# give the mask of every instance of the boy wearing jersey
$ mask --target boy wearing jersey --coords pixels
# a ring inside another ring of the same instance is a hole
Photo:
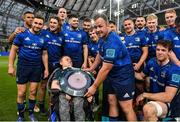
[[[44,23],[44,19],[40,16],[38,16],[34,18],[32,25],[32,27],[17,35],[13,42],[9,57],[9,65],[8,72],[11,76],[15,76],[15,72],[14,63],[17,51],[18,51],[18,59],[17,68],[16,79],[18,95],[17,96],[17,105],[19,113],[19,116],[17,121],[23,121],[24,119],[24,109],[25,105],[23,103],[25,97],[28,81],[29,83],[29,117],[31,121],[37,121],[37,120],[33,113],[34,113],[34,108],[36,100],[35,101],[38,84],[41,79],[42,67],[43,63],[45,68],[44,73],[44,77],[48,77],[48,57],[46,45],[45,41],[40,32],[42,28]]]
[[[143,72],[139,73],[136,74],[136,78],[140,79],[144,79],[147,76],[151,77],[150,78],[150,91],[149,93],[145,92],[138,96],[136,100],[137,104],[141,101],[145,99],[147,99],[151,101],[144,105],[143,110],[144,116],[144,120],[151,121],[158,121],[158,118],[165,118],[168,113],[169,104],[172,100],[176,94],[179,86],[180,76],[180,68],[169,60],[168,53],[172,50],[172,46],[171,42],[164,40],[162,40],[157,42],[156,53],[156,58],[152,58],[147,64]]]
[[[118,103],[122,109],[126,116],[127,120],[131,121],[135,121],[136,117],[132,104],[134,93],[134,73],[130,58],[130,57],[126,48],[122,42],[121,42],[120,38],[115,32],[111,32],[108,26],[109,25],[107,17],[103,14],[100,14],[95,16],[94,20],[97,28],[97,32],[99,36],[103,39],[103,43],[101,47],[100,46],[100,51],[97,55],[95,61],[92,66],[88,69],[85,70],[89,71],[93,71],[101,61],[102,60],[103,61],[102,66],[97,75],[96,79],[93,84],[88,90],[85,96],[89,97],[93,95],[99,86],[105,79],[109,82],[108,91],[108,101],[110,106],[109,113],[110,118],[109,116],[110,121],[118,121]]]

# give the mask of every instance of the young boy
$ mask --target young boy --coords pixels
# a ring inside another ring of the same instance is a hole
[[[63,92],[60,92],[59,99],[59,112],[61,121],[70,121],[70,106],[69,101],[71,100],[73,104],[73,108],[74,112],[75,121],[84,121],[85,119],[85,113],[83,109],[84,98],[83,97],[75,96],[71,96]],[[72,67],[72,62],[71,58],[67,56],[63,56],[60,60],[60,65],[62,66],[62,70],[57,70],[55,74],[52,82],[51,89],[57,89],[61,91],[62,91],[60,87],[59,80],[62,75],[64,69]],[[91,102],[92,101],[92,97],[88,97],[90,98],[87,98],[88,102]]]

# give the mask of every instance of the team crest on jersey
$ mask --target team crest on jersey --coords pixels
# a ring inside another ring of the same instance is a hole
[[[70,38],[70,40],[74,40],[74,38]]]
[[[62,41],[62,38],[61,37],[57,38],[61,41]]]
[[[149,38],[147,36],[146,41],[149,41]]]
[[[157,35],[153,38],[156,40],[158,40],[158,36]]]
[[[115,57],[115,49],[107,49],[106,52],[106,57],[113,58]]]
[[[37,43],[32,43],[33,46],[37,46]]]
[[[28,41],[31,39],[28,37],[26,37],[25,40]]]
[[[161,77],[165,78],[166,74],[166,72],[161,72]]]
[[[179,38],[177,36],[173,39],[175,40],[179,40]]]
[[[65,33],[64,36],[68,36],[68,33]]]
[[[52,42],[56,43],[56,40],[52,40]]]
[[[41,37],[40,42],[40,43],[44,43],[44,41]]]
[[[140,42],[140,38],[138,36],[137,38],[136,36],[135,41]]]
[[[83,36],[80,34],[78,34],[77,37],[80,38]]]
[[[51,37],[47,34],[46,37],[49,38]]]
[[[172,74],[172,81],[178,83],[180,82],[180,75],[176,74]]]

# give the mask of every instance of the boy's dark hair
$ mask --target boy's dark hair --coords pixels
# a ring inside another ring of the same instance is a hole
[[[91,22],[91,19],[89,18],[85,18],[84,17],[83,22]]]
[[[107,22],[108,23],[109,23],[108,18],[105,14],[97,14],[94,16],[94,20],[96,20],[100,18],[101,18]]]
[[[172,48],[173,46],[171,41],[167,40],[161,40],[157,42],[157,45],[160,45],[166,48],[168,48],[169,51],[173,49]]]
[[[116,25],[115,21],[109,20],[109,24],[113,24]]]

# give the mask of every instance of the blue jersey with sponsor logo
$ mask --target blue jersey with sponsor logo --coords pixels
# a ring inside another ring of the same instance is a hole
[[[124,38],[125,42],[124,40],[124,44],[125,44],[130,55],[131,59],[133,63],[137,63],[140,59],[142,54],[142,47],[147,46],[148,46],[147,39],[146,40],[145,36],[141,35],[141,33],[136,33],[138,32],[134,33],[133,35],[128,35],[126,34]]]
[[[87,45],[87,37],[85,33],[86,32],[81,31],[83,30],[76,29],[78,30],[74,30],[68,29],[70,30],[67,30],[63,32],[64,36],[64,45],[63,47],[64,55],[70,56],[73,62],[75,61],[76,63],[77,61],[80,62],[78,61],[82,62],[83,60],[83,45]]]
[[[151,58],[153,59],[150,59],[143,71],[144,74],[150,77],[150,92],[156,93],[160,92],[164,92],[165,91],[165,87],[168,86],[177,87],[177,88],[179,87],[180,79],[180,67],[177,66],[171,62],[169,62],[165,65],[161,66],[157,63],[157,59],[155,58]]]
[[[31,33],[29,29],[28,29],[26,30],[25,31],[25,32],[18,34],[15,38],[13,42],[13,44],[19,47],[18,60],[18,64],[22,66],[35,67],[41,67],[42,65],[42,54],[43,50],[47,50],[46,41],[44,37],[41,33],[39,34],[35,34]]]
[[[46,44],[47,42],[48,54],[48,59],[49,63],[59,63],[59,60],[62,55],[62,51],[63,41],[64,37],[63,39],[63,33],[61,32],[55,33],[51,32],[48,30],[42,30],[42,34],[43,34],[47,41]]]
[[[97,42],[93,41],[90,39],[88,43],[88,52],[89,54],[87,55],[94,57],[96,57],[97,53],[99,52],[100,46],[103,41],[102,39],[99,39]]]
[[[146,37],[147,37],[148,45],[149,48],[148,49],[149,54],[148,52],[148,59],[155,57],[156,57],[156,45],[159,40],[163,39],[163,32],[158,30],[157,31],[153,33],[151,32],[147,32]]]
[[[111,70],[108,75],[110,77],[114,79],[118,79],[117,81],[121,80],[118,78],[122,76],[122,72],[123,67],[127,66],[128,65],[132,65],[132,63],[128,52],[125,45],[122,42],[119,36],[114,32],[110,32],[106,38],[106,39],[103,40],[103,43],[101,43],[99,53],[103,61],[104,62],[113,64],[113,66]],[[129,84],[126,82],[127,83],[123,83],[123,81],[120,82],[123,84]],[[132,82],[134,81],[130,81],[128,82]],[[127,70],[129,70],[130,69],[125,69]],[[125,75],[125,73],[123,73],[123,74]],[[127,76],[123,76],[125,77]],[[125,70],[123,72],[125,71],[126,72]],[[132,71],[133,73],[133,70]]]
[[[180,60],[180,34],[179,34],[174,30],[168,30],[170,31],[166,31],[164,34],[164,39],[171,41],[173,45],[173,49],[172,49],[178,59]]]

